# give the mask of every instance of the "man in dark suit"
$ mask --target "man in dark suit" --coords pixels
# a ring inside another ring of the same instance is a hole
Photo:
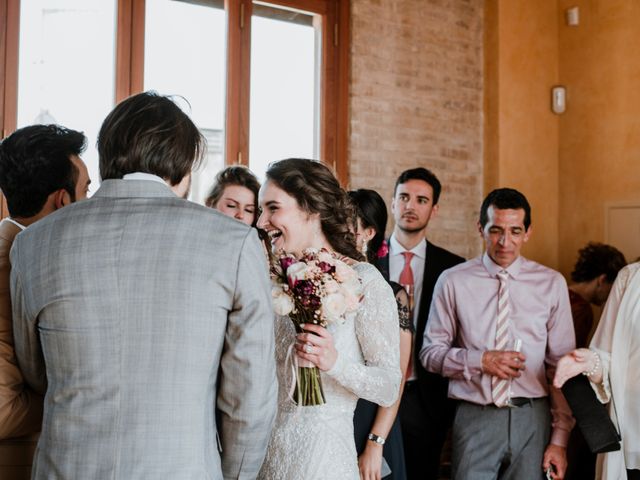
[[[463,258],[427,241],[426,234],[428,223],[437,213],[441,185],[435,174],[422,167],[404,171],[397,179],[392,204],[395,226],[389,241],[389,252],[387,256],[380,258],[377,265],[386,277],[403,285],[410,295],[412,304],[412,313],[415,330],[413,351],[399,412],[400,416],[408,478],[424,480],[437,479],[442,448],[453,417],[454,405],[447,395],[448,381],[440,376],[426,371],[419,362],[417,356],[421,349],[434,287],[439,275],[445,270],[465,260]]]

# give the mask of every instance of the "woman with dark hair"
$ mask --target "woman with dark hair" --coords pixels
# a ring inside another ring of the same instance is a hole
[[[360,478],[353,432],[353,413],[359,396],[380,405],[390,406],[397,400],[401,378],[399,352],[399,333],[396,303],[391,289],[378,271],[370,264],[363,262],[350,227],[352,215],[349,199],[329,169],[321,163],[302,159],[288,159],[271,164],[266,174],[267,179],[260,192],[261,214],[257,225],[268,233],[274,252],[285,252],[299,258],[306,249],[322,249],[351,265],[361,280],[363,297],[354,315],[347,316],[343,324],[330,324],[326,328],[309,324],[304,325],[304,333],[297,334],[289,316],[276,316],[275,326],[277,371],[279,386],[278,411],[266,458],[258,478],[272,480],[317,479],[356,480]],[[293,345],[298,359],[310,362],[319,368],[325,402],[321,406],[297,406],[288,396],[292,376],[285,360]]]
[[[359,465],[361,477],[366,480],[383,478],[394,480],[406,480],[406,474],[403,443],[399,420],[397,415],[406,378],[403,374],[399,397],[391,407],[383,407],[363,399],[359,399],[354,416],[354,427],[356,446],[359,456]],[[381,196],[373,190],[361,189],[348,192],[356,211],[356,239],[359,250],[366,254],[369,263],[374,263],[378,257],[386,255],[386,244],[384,238],[387,221],[387,208]],[[413,332],[413,325],[410,317],[409,298],[403,287],[394,282],[389,282],[396,297],[400,329],[400,364],[402,372],[406,374],[410,358]],[[384,444],[371,440],[371,435],[385,440]]]
[[[248,168],[239,165],[235,165],[226,168],[219,172],[216,176],[215,182],[205,202],[206,206],[219,210],[223,214],[236,219],[250,226],[255,226],[257,220],[256,209],[260,184],[257,178]]]

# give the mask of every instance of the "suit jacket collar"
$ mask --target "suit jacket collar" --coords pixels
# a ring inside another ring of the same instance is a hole
[[[144,198],[149,197],[169,197],[178,198],[168,185],[153,181],[145,180],[135,180],[109,179],[103,181],[93,197],[121,198],[125,197],[135,198],[140,197]]]

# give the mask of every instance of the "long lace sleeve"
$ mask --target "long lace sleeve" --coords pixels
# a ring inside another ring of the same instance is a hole
[[[339,354],[335,366],[326,373],[345,388],[360,397],[383,406],[391,406],[398,397],[401,378],[399,351],[399,328],[397,304],[391,288],[375,268],[367,264],[360,264],[357,268],[363,283],[364,297],[355,319],[355,329],[357,338],[364,360],[364,364],[350,360],[347,356]]]
[[[395,282],[389,282],[395,295],[398,312],[400,329],[414,333],[415,331],[409,306],[409,297],[404,288]]]

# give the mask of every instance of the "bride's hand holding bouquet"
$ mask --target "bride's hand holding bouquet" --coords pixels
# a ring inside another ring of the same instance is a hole
[[[333,337],[327,329],[318,325],[310,324],[302,324],[301,327],[306,333],[297,334],[297,342],[295,346],[298,357],[311,363],[322,371],[329,371],[335,364],[338,353],[334,345]]]

